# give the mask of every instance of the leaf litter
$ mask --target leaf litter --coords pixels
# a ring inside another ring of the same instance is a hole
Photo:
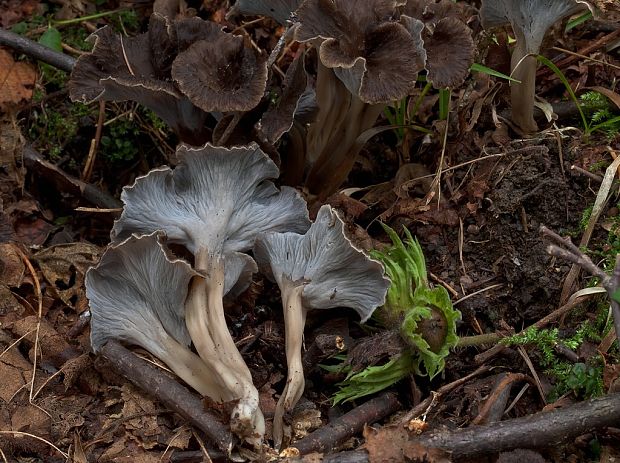
[[[464,103],[450,124],[462,130],[459,137],[449,137],[446,149],[447,165],[437,166],[433,159],[440,146],[409,132],[404,146],[415,146],[420,167],[398,162],[399,148],[390,134],[379,135],[367,145],[353,171],[351,187],[367,189],[330,197],[327,201],[345,212],[351,229],[367,249],[386,238],[375,224],[378,218],[396,229],[405,225],[421,240],[430,272],[462,298],[473,295],[458,305],[465,317],[458,334],[480,334],[505,330],[517,331],[545,316],[560,304],[560,291],[569,266],[561,261],[550,261],[536,231],[539,224],[577,233],[585,205],[594,203],[599,186],[586,176],[569,176],[571,162],[589,169],[599,160],[610,164],[609,151],[586,141],[572,140],[563,134],[541,141],[511,141],[505,124],[487,110],[498,90],[482,77],[475,92],[458,94],[455,98]],[[4,454],[63,461],[63,451],[78,461],[171,461],[176,452],[197,451],[201,446],[183,421],[111,371],[89,353],[88,328],[75,329],[88,309],[83,286],[84,273],[100,256],[113,218],[110,214],[70,214],[69,223],[77,231],[74,242],[51,244],[67,217],[62,195],[25,173],[20,156],[29,122],[10,117],[2,126],[0,137],[3,235],[0,245],[0,379],[0,448]],[[249,313],[231,312],[231,327],[237,341],[253,335],[246,355],[251,356],[265,410],[273,411],[283,378],[282,338],[256,328],[267,322],[281,323],[272,286],[266,283]],[[424,416],[430,427],[470,423],[480,414],[497,378],[491,376],[462,386],[425,409]],[[410,432],[395,424],[364,431],[364,439],[369,461],[452,461],[444,451],[417,446]],[[306,394],[309,403],[290,419],[299,423],[297,439],[349,408],[331,407],[329,400],[342,376],[316,368],[310,376]],[[1,48],[0,108],[15,112],[32,100],[37,78],[36,67]],[[455,350],[443,376],[430,383],[423,379],[403,381],[398,388],[408,407],[415,406],[416,391],[422,396],[473,371],[475,350]],[[542,408],[534,388],[512,387],[506,406],[513,402],[508,416],[523,416]],[[544,452],[544,461],[563,461],[588,455],[587,445],[576,444]],[[491,363],[496,367],[529,374],[515,350],[507,349]],[[255,26],[242,25],[258,42],[272,40],[274,25],[264,19]],[[101,165],[96,176],[103,188],[116,195],[123,184]],[[431,177],[437,168],[442,169],[442,201],[428,200]],[[615,364],[606,364],[603,379],[606,391],[616,389],[620,372]],[[581,63],[578,72],[587,72],[588,80],[606,88],[608,81],[596,82],[595,65]],[[143,171],[157,161],[144,156],[134,165],[123,165],[124,175],[137,166]],[[421,116],[432,121],[435,96],[425,99]],[[523,450],[500,454],[499,462],[528,456]],[[6,2],[0,4],[2,22],[16,22],[7,12]],[[54,160],[75,175],[78,170],[68,160]],[[309,330],[320,328],[327,320],[320,316],[310,322]],[[584,318],[596,318],[595,307],[583,305]],[[560,91],[545,80],[544,88],[550,98]],[[618,150],[618,137],[597,141]],[[356,339],[370,339],[357,326],[350,327]],[[226,23],[221,5],[214,5],[215,18]],[[597,227],[593,242],[604,243],[606,236]],[[604,450],[613,454],[614,445],[602,436]],[[599,1],[602,10],[610,10],[611,2]],[[613,203],[603,212],[613,219]],[[321,461],[322,456],[304,457],[304,461]],[[68,153],[79,163],[84,154]],[[81,15],[86,2],[75,2]],[[576,322],[569,322],[562,327],[569,332]],[[351,448],[362,441],[353,439],[347,445]],[[475,294],[500,282],[502,286]],[[124,108],[117,105],[114,109],[120,115]],[[33,266],[29,271],[22,256]],[[363,353],[354,361],[364,362]],[[542,381],[550,381],[542,371]]]

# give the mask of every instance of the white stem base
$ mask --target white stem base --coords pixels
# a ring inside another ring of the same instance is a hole
[[[273,427],[273,433],[274,445],[277,450],[281,447],[285,431],[283,419],[285,412],[291,412],[303,394],[305,383],[302,362],[302,350],[303,334],[306,317],[306,311],[303,307],[302,300],[303,285],[295,285],[291,283],[281,289],[284,313],[286,354],[288,369],[288,375],[285,388],[277,404],[274,416]]]
[[[262,442],[265,430],[264,418],[259,406],[259,394],[252,381],[251,374],[235,344],[226,324],[223,304],[224,282],[224,263],[222,259],[211,256],[205,249],[197,252],[195,266],[197,270],[205,272],[206,278],[194,277],[186,303],[186,323],[192,339],[200,356],[213,370],[223,386],[238,403],[233,410],[230,423],[232,431],[253,445],[258,447]]]

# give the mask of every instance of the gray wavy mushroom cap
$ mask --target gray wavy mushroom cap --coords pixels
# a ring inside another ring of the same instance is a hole
[[[88,271],[85,278],[86,294],[89,300],[91,315],[91,343],[94,351],[98,352],[108,340],[115,339],[141,346],[156,355],[160,351],[162,337],[169,335],[184,346],[188,346],[191,341],[181,310],[187,296],[189,282],[191,278],[198,275],[187,262],[179,259],[169,259],[159,240],[161,232],[141,237],[133,236],[115,246],[109,246],[102,256],[99,264]]]
[[[376,308],[384,304],[390,281],[384,274],[384,269],[381,263],[371,259],[353,245],[344,232],[344,223],[333,208],[325,204],[320,210],[315,221],[305,235],[293,233],[272,233],[261,235],[256,242],[254,253],[260,268],[282,287],[289,282],[304,285],[302,300],[307,309],[326,309],[334,307],[348,307],[357,311],[363,322],[368,319]]]
[[[132,234],[146,234],[162,229],[170,242],[185,245],[194,255],[199,249],[206,248],[211,255],[225,255],[227,260],[226,273],[227,290],[231,289],[239,276],[255,268],[255,264],[249,256],[237,254],[251,249],[258,234],[262,232],[279,231],[305,232],[310,224],[304,199],[292,188],[285,186],[279,191],[269,179],[278,177],[279,169],[255,143],[245,147],[223,148],[208,144],[201,148],[179,147],[176,152],[181,161],[174,170],[167,167],[153,170],[145,176],[138,178],[132,186],[124,188],[121,198],[125,206],[121,216],[114,225],[111,236],[113,242],[122,241]]]
[[[527,53],[538,53],[545,34],[554,23],[589,6],[587,2],[575,0],[483,0],[480,9],[480,16],[482,24],[485,29],[510,25],[518,39],[521,34],[525,41],[523,46]]]

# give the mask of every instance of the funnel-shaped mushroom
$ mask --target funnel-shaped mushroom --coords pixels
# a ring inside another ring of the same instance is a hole
[[[344,234],[344,223],[329,205],[321,206],[315,222],[304,236],[294,233],[272,233],[261,235],[256,242],[254,253],[260,267],[277,282],[282,294],[286,333],[285,337],[288,374],[286,386],[279,400],[274,417],[274,440],[277,447],[281,445],[283,433],[283,417],[285,412],[292,410],[303,393],[304,381],[301,353],[303,333],[307,310],[340,307],[352,308],[358,312],[363,322],[367,320],[375,309],[384,303],[389,281],[385,276],[382,264],[369,258],[360,250],[354,247]]]
[[[295,11],[299,22],[295,38],[301,42],[320,40],[319,52],[321,61],[326,67],[334,69],[338,76],[353,95],[357,95],[363,102],[372,104],[391,102],[403,98],[413,90],[419,72],[423,69],[426,56],[420,34],[412,34],[399,23],[393,20],[397,13],[396,7],[404,2],[393,0],[333,0],[328,2],[319,0],[307,0]]]
[[[191,278],[203,278],[184,261],[169,259],[158,240],[159,232],[141,237],[132,236],[117,246],[110,246],[104,253],[98,265],[87,272],[85,280],[86,290],[92,316],[91,323],[91,343],[94,351],[98,352],[109,339],[115,339],[142,347],[163,361],[182,379],[201,394],[219,402],[233,400],[232,395],[219,383],[216,372],[188,349],[190,339],[182,314]]]
[[[263,418],[258,406],[258,393],[252,382],[251,375],[228,330],[225,319],[222,298],[227,289],[244,284],[239,275],[250,274],[255,266],[254,260],[241,252],[250,250],[258,233],[272,231],[305,231],[310,226],[305,202],[294,189],[285,187],[280,192],[269,179],[278,177],[278,168],[255,144],[229,149],[207,145],[201,148],[179,147],[177,153],[182,162],[174,170],[167,168],[156,169],[145,176],[138,178],[133,186],[125,188],[121,197],[125,205],[121,218],[115,223],[112,233],[113,240],[118,241],[133,233],[148,233],[160,229],[165,231],[170,242],[184,245],[194,254],[196,271],[204,272],[205,279],[194,279],[187,302],[185,315],[187,327],[198,352],[205,362],[222,361],[231,372],[222,379],[240,400],[238,407],[233,413],[233,429],[240,434],[251,437],[264,432]]]
[[[215,40],[200,40],[191,45],[188,49],[177,56],[172,67],[172,76],[183,93],[197,106],[206,111],[248,111],[259,103],[263,95],[267,79],[267,64],[264,56],[257,56],[255,52],[245,47],[243,37],[224,33],[220,33]]]
[[[266,84],[267,68],[263,57],[244,47],[242,38],[222,31],[221,27],[215,23],[195,18],[172,20],[154,13],[150,19],[148,32],[134,37],[127,38],[115,33],[108,27],[98,30],[89,38],[95,42],[93,51],[80,57],[73,70],[69,84],[69,91],[72,99],[87,102],[98,100],[118,101],[133,100],[153,110],[187,143],[201,145],[210,138],[210,130],[204,126],[209,117],[208,111],[238,111],[251,109],[260,101]]]
[[[432,0],[409,0],[406,5],[402,8],[401,23],[413,33],[418,30],[420,21],[424,23],[424,29],[422,33],[427,60],[425,66],[428,73],[428,79],[435,88],[455,87],[463,83],[473,62],[474,45],[469,28],[459,18],[460,11],[458,5],[448,0],[441,0],[437,3]]]
[[[74,67],[68,86],[71,99],[75,101],[90,102],[97,100],[114,101],[133,100],[151,109],[178,134],[181,139],[189,143],[204,143],[210,134],[204,128],[209,115],[195,105],[170,82],[170,53],[165,53],[172,48],[176,48],[176,41],[167,34],[170,29],[166,26],[165,19],[157,15],[152,15],[148,32],[132,38],[127,38],[115,33],[109,26],[99,29],[88,38],[94,42],[93,52],[80,56]]]
[[[537,63],[536,55],[538,55],[545,35],[552,25],[566,17],[588,7],[587,2],[575,0],[482,0],[480,15],[484,29],[511,25],[516,38],[516,42],[511,61],[512,77],[522,83],[511,83],[511,104],[513,121],[525,132],[535,132],[538,128],[533,116],[535,96],[535,83]]]
[[[294,14],[298,21],[295,33],[296,40],[303,42],[311,42],[318,48],[319,60],[317,71],[316,96],[319,109],[315,122],[309,126],[307,138],[307,163],[309,167],[306,184],[310,192],[324,198],[335,192],[351,171],[356,157],[363,145],[358,139],[361,133],[373,126],[387,103],[391,103],[408,95],[414,88],[419,70],[423,70],[426,57],[421,35],[423,25],[419,20],[417,30],[409,29],[397,21],[398,9],[405,1],[387,0],[305,0]]]

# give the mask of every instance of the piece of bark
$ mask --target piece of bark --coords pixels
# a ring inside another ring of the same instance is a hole
[[[205,409],[201,400],[176,381],[168,376],[158,369],[139,358],[115,341],[108,341],[101,350],[101,354],[112,366],[118,373],[135,385],[150,394],[170,409],[177,413],[201,431],[225,454],[229,455],[232,448],[232,437],[231,433],[219,418]]]
[[[301,455],[316,452],[328,452],[351,437],[361,432],[365,426],[371,424],[388,416],[402,407],[394,392],[387,392],[366,402],[315,431],[291,445],[291,447],[298,450]]]

